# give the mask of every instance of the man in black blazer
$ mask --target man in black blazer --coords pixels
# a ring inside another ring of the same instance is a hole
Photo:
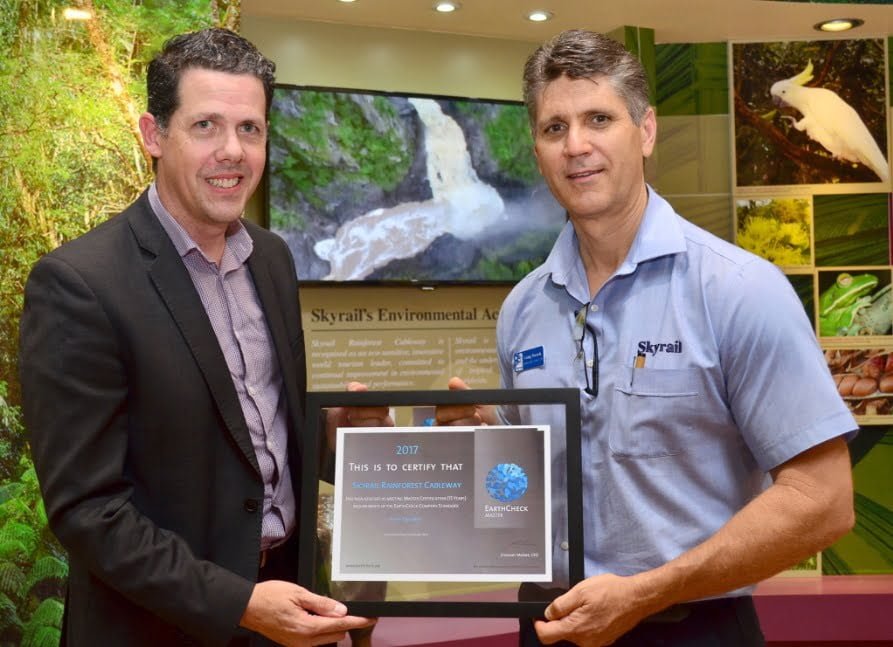
[[[70,555],[70,571],[63,645],[258,645],[270,639],[290,646],[338,641],[345,631],[371,624],[366,619],[347,616],[345,606],[295,585],[302,409],[305,393],[305,361],[294,262],[280,238],[240,218],[264,168],[267,119],[272,95],[274,65],[245,40],[227,30],[211,29],[172,38],[148,68],[149,105],[139,122],[145,145],[155,161],[156,181],[124,212],[38,261],[27,283],[21,330],[20,364],[25,418],[51,528]]]

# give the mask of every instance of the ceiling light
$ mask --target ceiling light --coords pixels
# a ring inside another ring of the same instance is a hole
[[[527,20],[534,22],[544,22],[550,20],[553,16],[552,12],[545,10],[534,10],[527,14]]]
[[[356,1],[357,0],[338,0],[339,2],[346,3],[352,3]]]
[[[856,18],[840,18],[821,22],[814,25],[814,29],[827,32],[839,32],[844,31],[858,27],[865,23],[863,20]]]
[[[441,13],[450,13],[455,11],[459,9],[460,5],[458,2],[446,0],[438,1],[434,6],[434,10]]]
[[[82,9],[68,7],[63,10],[63,15],[64,19],[74,21],[84,21],[91,20],[93,16],[92,12]]]

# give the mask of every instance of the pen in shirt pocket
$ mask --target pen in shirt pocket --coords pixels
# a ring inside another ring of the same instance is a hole
[[[644,368],[646,359],[646,355],[642,352],[638,352],[635,358],[634,363],[634,369],[632,372],[630,386],[632,387],[634,383],[635,378],[636,370]]]

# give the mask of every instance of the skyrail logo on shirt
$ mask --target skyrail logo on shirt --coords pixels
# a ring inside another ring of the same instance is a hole
[[[638,342],[637,350],[639,354],[655,356],[659,353],[673,353],[677,354],[682,352],[682,342],[679,340],[667,343],[657,343],[650,341],[644,340]]]

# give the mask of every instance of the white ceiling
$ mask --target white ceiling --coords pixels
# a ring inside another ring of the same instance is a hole
[[[865,20],[864,26],[843,34],[845,38],[877,37],[893,35],[893,0],[878,0],[878,4],[823,4],[758,0],[461,0],[461,9],[451,14],[439,14],[432,9],[435,0],[358,0],[349,4],[333,0],[242,0],[242,17],[263,16],[366,26],[461,34],[521,41],[540,42],[563,29],[578,28],[609,31],[622,25],[654,28],[656,43],[686,42],[801,40],[832,37],[814,30],[811,26],[822,20],[840,17],[857,17]],[[539,24],[529,22],[523,16],[532,9],[547,9],[555,14],[551,21]]]

